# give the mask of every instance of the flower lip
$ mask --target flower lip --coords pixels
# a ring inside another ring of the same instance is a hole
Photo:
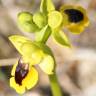
[[[84,19],[84,15],[83,14],[80,10],[74,9],[67,9],[63,11],[68,15],[68,17],[70,22],[77,23],[83,20]]]
[[[18,64],[16,68],[15,75],[15,79],[16,83],[19,83],[17,84],[22,85],[22,81],[27,75],[29,70],[27,69],[29,69],[29,65],[27,63],[23,63],[21,58],[20,60],[19,58]]]

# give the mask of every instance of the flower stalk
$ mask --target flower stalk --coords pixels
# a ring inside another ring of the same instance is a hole
[[[61,89],[57,78],[57,75],[56,75],[56,68],[54,68],[54,73],[52,75],[48,75],[49,78],[49,81],[50,81],[51,92],[52,91],[52,96],[62,96],[62,92],[61,92]],[[45,43],[45,45],[48,39],[50,37],[51,34],[48,35],[46,36],[46,34],[44,35],[44,37],[42,38],[41,42]],[[57,64],[56,64],[56,62],[54,57],[54,63],[55,63],[55,67],[56,67]],[[49,31],[48,32],[46,31],[46,33],[49,33]],[[46,37],[46,39],[43,38]],[[54,54],[52,53],[52,54]],[[54,55],[53,56],[54,56]]]
[[[55,72],[54,73],[53,75],[49,75],[50,84],[52,92],[53,95],[51,96],[62,96],[62,94],[60,86]]]

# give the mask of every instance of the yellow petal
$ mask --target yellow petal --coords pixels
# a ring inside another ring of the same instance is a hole
[[[33,87],[37,84],[38,78],[38,73],[35,68],[31,67],[29,70],[28,74],[27,74],[26,78],[23,79],[22,84],[26,86],[27,89],[29,89]]]
[[[86,16],[85,16],[83,21],[78,24],[78,27],[80,25],[81,26],[88,27],[90,23],[89,18]]]
[[[11,74],[13,77],[15,74],[16,68],[18,63],[14,64],[12,69]]]
[[[68,5],[64,5],[60,7],[60,10],[63,14],[64,12],[64,10],[69,9],[75,9],[79,10],[83,13],[86,14],[86,10],[82,7],[80,6]]]
[[[42,70],[47,74],[53,74],[54,69],[55,67],[54,62],[54,58],[53,60],[52,56],[48,55],[46,55],[43,60],[39,65]]]
[[[16,78],[12,77],[10,79],[10,86],[15,89],[17,93],[22,94],[25,92],[25,86],[21,85],[20,87],[17,83],[16,85],[15,79]]]
[[[12,77],[10,79],[10,86],[16,89],[17,85],[18,86],[15,81],[15,79],[16,78]]]
[[[76,25],[72,24],[74,25],[69,26],[68,29],[74,34],[79,34],[84,31],[85,26],[84,28],[84,26]]]
[[[60,11],[64,12],[64,10],[69,9],[73,9],[74,8],[73,5],[63,5],[60,7]]]

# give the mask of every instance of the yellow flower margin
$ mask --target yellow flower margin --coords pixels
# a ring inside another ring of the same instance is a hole
[[[36,85],[38,80],[38,73],[35,68],[30,66],[29,68],[29,72],[28,72],[26,77],[22,80],[22,84],[20,85],[16,83],[15,78],[15,74],[16,68],[18,63],[17,63],[15,64],[14,65],[11,73],[12,77],[10,79],[10,86],[15,89],[17,93],[22,94],[27,90],[25,89],[30,89]]]
[[[15,80],[15,76],[16,66],[19,64],[17,63],[13,65],[15,66],[13,66],[11,74],[13,76],[10,79],[10,86],[16,90],[16,92],[21,93],[19,94],[23,94],[24,93],[26,89],[30,89],[36,85],[38,80],[38,73],[34,66],[34,65],[38,64],[39,66],[43,71],[44,72],[49,75],[52,74],[53,74],[54,69],[55,67],[54,62],[54,58],[52,56],[51,51],[46,45],[37,43],[35,42],[33,42],[29,39],[23,36],[15,35],[11,36],[9,38],[12,43],[16,48],[22,56],[24,62],[28,62],[29,66],[29,70],[26,77],[22,80],[22,85],[17,84]]]
[[[86,26],[87,27],[89,24],[89,19],[88,19],[86,10],[80,6],[68,5],[63,5],[62,7],[61,5],[60,12],[61,12],[63,16],[63,21],[65,29],[66,27],[73,33],[77,34],[83,32]],[[74,9],[80,11],[83,15],[84,16],[83,20],[79,21],[81,22],[76,23],[70,22],[68,19],[68,15],[65,13],[63,12],[67,9]]]

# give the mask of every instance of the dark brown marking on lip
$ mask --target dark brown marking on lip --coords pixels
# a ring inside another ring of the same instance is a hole
[[[82,12],[78,10],[74,9],[66,9],[64,12],[67,14],[70,22],[77,23],[83,20],[84,18],[84,16]]]
[[[22,85],[22,80],[27,76],[29,69],[28,70],[29,66],[29,65],[22,62],[22,60],[21,58],[18,62],[18,64],[16,68],[15,75],[15,79],[16,83],[19,83],[17,84]]]

